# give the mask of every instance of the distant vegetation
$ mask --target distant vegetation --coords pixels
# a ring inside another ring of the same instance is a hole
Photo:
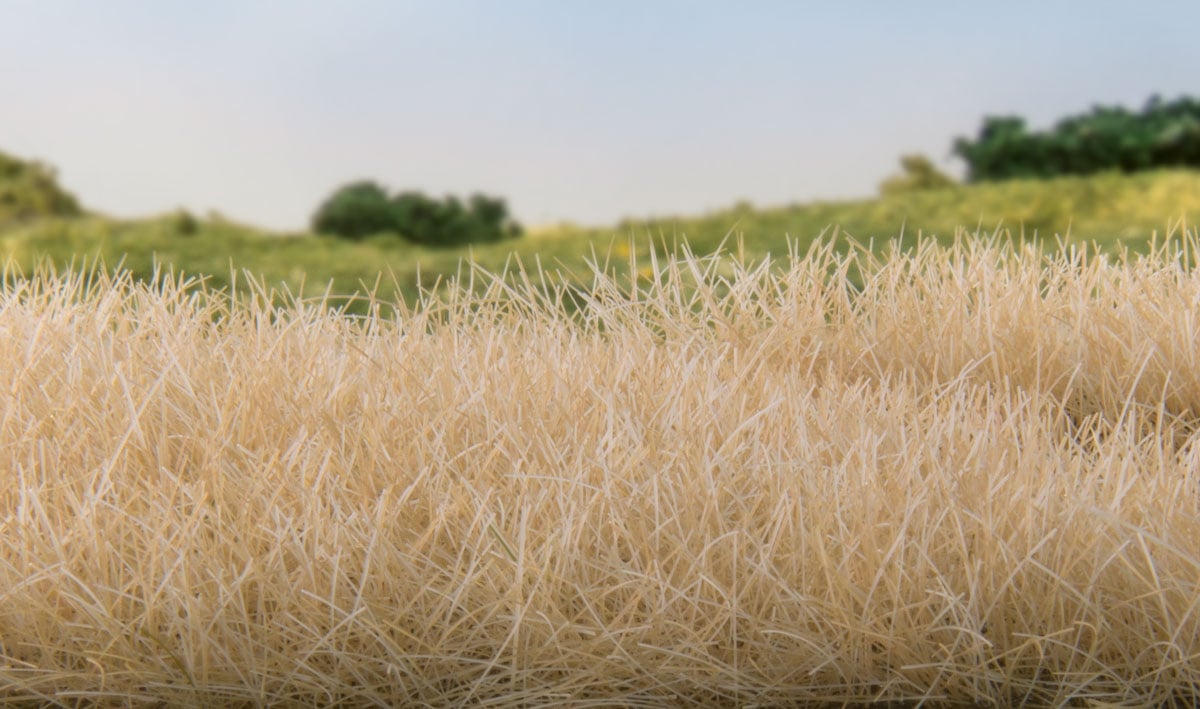
[[[1154,96],[1139,113],[1120,107],[1095,106],[1090,113],[1068,117],[1060,121],[1049,131],[1029,132],[1023,119],[1015,116],[986,117],[976,140],[960,138],[955,142],[954,152],[968,163],[968,179],[974,182],[1017,178],[1091,174],[1111,170],[1130,172],[1169,167],[1200,167],[1200,100],[1187,97],[1168,102]]]
[[[473,195],[464,203],[452,195],[439,201],[420,192],[408,191],[389,196],[384,188],[372,181],[361,181],[341,187],[319,207],[311,224],[315,232],[359,240],[375,234],[394,233],[413,243],[434,247],[457,247],[469,244],[497,242],[522,235],[522,227],[510,217],[505,200],[480,194]]]
[[[913,245],[919,233],[948,245],[959,227],[990,234],[999,229],[1052,242],[1057,234],[1074,241],[1097,242],[1102,249],[1115,252],[1123,244],[1142,252],[1155,231],[1161,236],[1200,205],[1200,171],[1170,170],[1127,175],[1116,173],[1045,180],[1031,179],[896,192],[874,199],[758,207],[745,203],[703,215],[628,220],[616,225],[588,228],[566,224],[533,230],[519,240],[477,244],[461,249],[435,248],[413,243],[395,234],[379,234],[357,240],[307,233],[273,234],[210,215],[201,219],[180,211],[149,219],[125,221],[96,217],[38,219],[0,230],[0,258],[11,256],[27,271],[42,259],[62,267],[99,256],[112,268],[119,262],[139,279],[151,279],[155,262],[196,275],[206,275],[213,287],[231,285],[231,268],[260,275],[269,283],[299,290],[345,294],[375,288],[384,301],[398,294],[412,301],[423,287],[456,275],[468,250],[474,261],[496,272],[515,256],[530,266],[537,262],[578,284],[591,281],[585,260],[594,256],[616,273],[649,269],[650,250],[676,252],[685,242],[695,254],[711,253],[724,241],[732,250],[740,245],[747,258],[787,255],[789,246],[804,253],[822,235],[841,251],[852,249],[851,240],[870,242],[881,252],[890,240],[903,234],[905,244]]]
[[[122,267],[141,280],[153,279],[158,265],[206,278],[211,287],[234,287],[236,274],[247,272],[293,292],[347,294],[372,290],[385,303],[398,296],[412,302],[428,289],[446,290],[448,279],[464,275],[464,256],[494,273],[519,260],[579,285],[591,281],[591,260],[613,274],[648,273],[651,259],[686,248],[696,254],[711,253],[723,244],[750,259],[804,252],[819,238],[843,253],[863,245],[880,252],[898,237],[906,249],[920,236],[950,244],[960,229],[987,234],[1005,230],[1017,238],[1095,242],[1101,250],[1145,252],[1152,235],[1178,234],[1200,202],[1200,170],[1179,168],[1140,170],[1154,158],[1194,167],[1200,146],[1200,100],[1152,101],[1140,112],[1101,108],[1086,116],[1067,118],[1049,133],[1030,133],[1020,118],[986,118],[979,139],[954,144],[972,169],[966,184],[957,182],[920,154],[901,157],[902,173],[881,182],[879,198],[758,207],[744,201],[709,214],[630,219],[597,228],[563,224],[526,231],[512,218],[503,199],[482,195],[436,199],[417,192],[391,193],[376,182],[354,182],[335,191],[316,209],[310,233],[272,234],[210,214],[201,218],[182,210],[149,219],[116,220],[83,213],[76,199],[57,186],[53,168],[0,154],[0,258],[9,257],[28,272],[40,261],[77,269],[86,258]],[[1118,168],[1087,175],[1059,175],[1105,164],[1117,159]],[[350,312],[363,312],[371,306],[360,301],[346,306]]]
[[[82,210],[76,198],[58,186],[56,172],[52,167],[35,161],[25,161],[0,151],[0,228],[33,218],[52,216],[76,216],[82,214]]]
[[[885,196],[902,194],[911,192],[951,187],[956,184],[955,180],[937,169],[927,156],[916,154],[902,156],[900,162],[903,170],[903,174],[889,178],[880,185],[880,193]]]

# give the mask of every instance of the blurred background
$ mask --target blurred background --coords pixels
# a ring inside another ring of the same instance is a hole
[[[145,271],[154,258],[196,271],[220,271],[232,255],[252,270],[291,282],[303,271],[348,283],[382,262],[402,271],[423,260],[433,271],[451,268],[445,249],[476,243],[570,258],[604,237],[681,236],[712,245],[733,229],[761,251],[779,250],[784,236],[809,240],[836,226],[862,238],[892,236],[904,225],[947,234],[957,226],[1074,230],[1095,216],[1090,239],[1132,238],[1182,215],[1195,198],[1186,157],[1200,139],[1194,30],[1200,23],[1200,2],[794,2],[473,0],[324,2],[0,0],[0,151],[25,187],[0,189],[0,244],[19,260],[91,252]],[[912,190],[1099,173],[1099,183],[1012,186],[1015,192],[928,197]],[[1088,209],[1114,200],[1155,210],[1094,216]],[[1166,166],[1170,184],[1112,182]],[[349,237],[357,251],[321,241],[313,232]],[[268,264],[254,239],[276,237]],[[1033,134],[1020,155],[996,155]],[[176,237],[200,235],[205,246],[181,244]],[[1141,132],[1125,149],[1111,137]]]
[[[84,2],[1,0],[0,9],[0,148],[57,165],[63,185],[105,214],[135,216],[177,207],[218,211],[269,229],[303,230],[319,200],[340,183],[363,177],[440,194],[479,190],[505,195],[513,212],[529,225],[554,222],[611,223],[622,217],[712,209],[743,199],[763,203],[868,196],[903,152],[927,153],[944,169],[961,176],[964,166],[948,154],[952,137],[973,134],[984,114],[1019,114],[1038,127],[1097,103],[1139,107],[1153,93],[1169,97],[1197,92],[1195,27],[1200,26],[1200,2],[831,3],[608,0],[599,2],[457,0],[313,2]]]

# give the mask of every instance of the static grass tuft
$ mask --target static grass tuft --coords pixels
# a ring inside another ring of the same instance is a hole
[[[965,238],[885,253],[818,245],[774,263],[689,253],[632,262],[621,280],[596,267],[585,290],[514,263],[506,277],[476,268],[389,316],[348,317],[325,298],[283,297],[252,281],[233,292],[166,275],[147,283],[101,270],[6,272],[0,308],[0,701],[51,704],[621,705],[810,705],[880,702],[945,705],[1192,704],[1200,700],[1200,282],[1191,262],[1197,234],[1181,233],[1138,257]]]

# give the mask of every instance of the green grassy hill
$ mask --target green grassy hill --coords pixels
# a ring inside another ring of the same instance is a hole
[[[645,268],[652,242],[660,253],[686,242],[695,253],[708,253],[723,243],[732,250],[739,239],[746,259],[786,255],[790,243],[803,253],[817,237],[837,238],[836,248],[849,248],[849,238],[879,248],[903,232],[906,244],[921,234],[949,242],[959,228],[986,233],[1006,230],[1015,237],[1066,238],[1114,250],[1122,244],[1143,251],[1152,234],[1178,230],[1180,221],[1200,207],[1200,172],[1173,170],[1127,175],[1116,174],[956,186],[890,195],[876,199],[757,208],[744,204],[701,216],[627,220],[615,226],[588,228],[571,226],[537,229],[521,239],[467,250],[441,250],[416,247],[395,236],[384,235],[356,243],[309,234],[274,234],[219,219],[199,220],[183,213],[123,222],[96,216],[34,218],[0,228],[0,255],[12,258],[25,272],[47,258],[60,268],[100,259],[110,268],[120,264],[139,278],[151,278],[156,263],[192,275],[204,275],[216,288],[230,285],[232,272],[256,274],[269,287],[285,286],[308,297],[326,291],[345,295],[379,283],[378,296],[416,298],[419,282],[426,285],[455,274],[468,254],[483,267],[498,272],[515,254],[525,265],[556,269],[581,282],[590,281],[587,258],[609,256],[616,271],[628,270],[631,257]]]

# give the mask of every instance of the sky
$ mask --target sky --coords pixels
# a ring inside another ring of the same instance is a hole
[[[392,190],[418,189],[435,196],[480,192],[505,197],[514,215],[529,227],[565,221],[588,225],[613,224],[621,218],[700,213],[745,200],[761,206],[871,196],[905,153],[925,153],[950,174],[962,175],[965,166],[950,154],[955,136],[974,137],[985,115],[1021,115],[1036,129],[1099,104],[1140,108],[1152,93],[1169,98],[1200,93],[1195,27],[1200,26],[1200,2],[975,1],[560,0],[0,0],[0,150],[56,166],[62,184],[95,211],[119,217],[147,216],[182,208],[284,231],[303,230],[321,201],[343,183],[372,178]]]

